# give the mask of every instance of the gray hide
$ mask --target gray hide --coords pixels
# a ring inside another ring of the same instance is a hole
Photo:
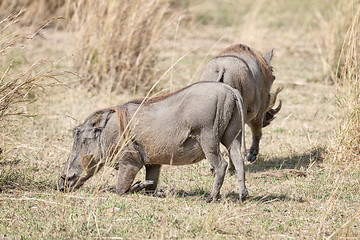
[[[146,182],[145,186],[147,191],[154,191],[157,187],[161,165],[182,165],[195,163],[205,158],[215,170],[215,182],[208,201],[212,201],[218,197],[223,182],[227,164],[220,151],[220,142],[228,149],[230,157],[235,166],[238,178],[240,200],[248,195],[245,183],[244,161],[240,150],[244,137],[243,103],[242,98],[238,91],[225,84],[213,82],[200,82],[168,95],[145,101],[135,100],[118,107],[99,111],[92,115],[80,126],[76,128],[71,156],[67,162],[59,183],[60,190],[71,189],[79,187],[108,161],[118,170],[117,191],[120,195],[138,187],[131,186],[137,172],[145,165],[146,171]],[[128,140],[126,146],[121,148],[126,138]],[[130,127],[126,130],[127,122]]]
[[[270,89],[275,78],[272,74],[272,70],[270,63],[272,56],[272,51],[268,53],[263,57],[259,52],[244,45],[239,44],[231,46],[210,61],[205,67],[201,77],[200,81],[212,81],[223,82],[231,86],[239,91],[243,97],[245,113],[245,122],[250,126],[252,133],[252,144],[248,158],[250,162],[255,161],[259,151],[259,144],[262,134],[262,127],[268,126],[274,118],[275,114],[281,109],[281,101],[277,109],[271,109],[275,103],[277,94],[282,90],[280,88],[272,97],[270,94]],[[233,167],[230,160],[230,170],[233,170]]]

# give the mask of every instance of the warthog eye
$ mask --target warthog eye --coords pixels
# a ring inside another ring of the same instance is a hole
[[[62,175],[59,177],[63,180],[65,180],[65,176],[63,175]]]

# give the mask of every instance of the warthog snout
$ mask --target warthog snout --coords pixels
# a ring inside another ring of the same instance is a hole
[[[79,177],[74,173],[72,173],[67,176],[62,174],[59,180],[58,186],[58,190],[63,192],[67,191],[71,191],[81,186],[81,185],[79,182]]]
[[[280,110],[282,106],[282,102],[280,99],[279,103],[278,107],[277,107],[266,112],[265,117],[264,115],[263,126],[261,127],[265,127],[268,126],[271,122],[273,120],[276,118],[275,116]]]

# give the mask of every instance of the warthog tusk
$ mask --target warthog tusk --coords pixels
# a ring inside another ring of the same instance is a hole
[[[276,91],[274,92],[276,93],[271,93],[270,96],[270,100],[268,108],[266,109],[266,113],[267,112],[272,109],[272,108],[275,104],[277,97],[278,94],[283,90],[283,86],[279,87],[278,87]]]
[[[276,118],[275,116],[280,110],[282,106],[282,102],[283,101],[279,100],[279,104],[277,108],[268,110],[265,114],[263,122],[263,127],[265,127],[269,125],[271,121],[275,119]]]
[[[280,110],[282,106],[282,102],[283,101],[279,100],[279,104],[277,108],[273,109],[271,109],[271,110],[274,115],[278,113]]]

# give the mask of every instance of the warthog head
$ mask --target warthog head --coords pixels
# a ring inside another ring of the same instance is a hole
[[[284,89],[281,85],[275,92],[276,93],[269,93],[267,101],[268,103],[267,107],[264,113],[263,126],[261,127],[265,127],[268,126],[271,122],[271,121],[275,119],[275,115],[281,110],[282,104],[281,99],[278,106],[279,107],[274,108],[278,94]],[[269,69],[267,76],[266,81],[269,85],[267,85],[271,87],[275,79],[275,77],[273,74],[273,69],[271,65],[271,61],[273,54],[273,49],[264,56],[265,64],[263,63],[264,66],[266,64],[268,69]]]
[[[107,117],[102,116],[104,115],[108,115],[110,111],[98,111],[89,117],[84,124],[74,128],[73,135],[74,140],[70,156],[67,160],[61,175],[58,186],[60,191],[70,191],[78,188],[84,184],[87,179],[88,179],[101,167],[99,163],[102,155],[100,139],[102,131],[105,126]]]
[[[282,102],[280,99],[279,104],[276,108],[273,109],[273,106],[274,108],[276,102],[277,96],[283,89],[283,87],[278,87],[275,93],[270,93],[269,104],[268,108],[266,110],[263,121],[263,126],[261,127],[265,127],[268,126],[271,122],[271,121],[275,119],[275,115],[279,112],[282,106]]]

